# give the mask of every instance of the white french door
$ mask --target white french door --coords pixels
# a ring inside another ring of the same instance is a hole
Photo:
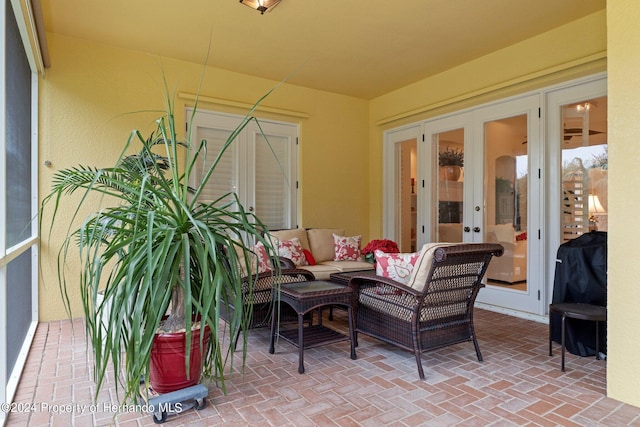
[[[258,124],[253,120],[237,137],[220,158],[215,170],[199,200],[211,202],[230,192],[236,193],[242,205],[249,211],[254,213],[270,229],[294,228],[297,224],[297,146],[298,126],[290,123],[260,120]],[[243,117],[200,110],[195,113],[192,123],[192,142],[207,141],[206,157],[199,160],[195,176],[196,180],[202,179],[205,169],[214,162],[223,146],[241,121]],[[192,110],[187,109],[187,120],[191,119]]]
[[[544,202],[541,177],[543,150],[541,135],[541,121],[540,94],[534,94],[474,110],[473,140],[468,151],[470,160],[467,175],[472,177],[466,202],[470,204],[469,242],[498,242],[505,248],[503,256],[492,259],[486,275],[486,287],[478,295],[478,303],[505,310],[539,314],[543,314],[544,307],[542,299],[543,275],[540,269],[532,266],[541,265],[541,234]]]
[[[529,266],[539,264],[541,243],[538,237],[542,215],[540,164],[542,145],[540,137],[540,96],[536,94],[429,121],[424,123],[425,145],[419,152],[419,174],[424,177],[424,196],[419,199],[418,222],[426,224],[425,231],[419,238],[419,246],[427,242],[496,242],[505,246],[505,255],[492,261],[485,280],[487,285],[478,295],[478,303],[502,311],[515,311],[536,314],[542,314],[541,289],[543,277],[538,269]],[[464,156],[462,170],[452,174],[447,163],[460,154]]]
[[[399,160],[400,146],[417,139],[416,179],[417,249],[430,242],[499,242],[505,249],[505,254],[491,261],[485,280],[487,285],[478,295],[478,306],[528,318],[543,320],[552,295],[557,251],[560,244],[592,230],[608,231],[608,159],[606,75],[599,74],[461,112],[385,131],[384,235],[392,239],[401,239],[403,195],[403,163]],[[462,168],[441,166],[455,163],[462,164]]]
[[[384,237],[395,241],[399,246],[401,252],[412,252],[420,249],[416,246],[417,240],[417,218],[419,214],[417,209],[418,191],[418,182],[416,158],[420,156],[418,142],[422,134],[422,125],[414,125],[396,129],[385,134],[384,194],[385,198],[384,203],[385,207]]]

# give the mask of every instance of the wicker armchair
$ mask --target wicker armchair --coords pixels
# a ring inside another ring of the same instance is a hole
[[[263,327],[271,326],[271,315],[274,305],[272,302],[272,288],[278,284],[299,282],[316,279],[311,272],[304,270],[292,268],[280,269],[280,275],[276,275],[276,271],[270,271],[251,276],[245,277],[242,288],[243,298],[243,306],[242,308],[245,312],[251,309],[251,315],[248,320],[248,329]],[[297,314],[288,306],[282,304],[280,317],[283,322],[297,322]],[[220,317],[230,325],[236,309],[231,303],[221,311]],[[235,339],[236,344],[242,329],[238,325],[234,327]]]
[[[482,357],[475,334],[473,322],[473,307],[479,289],[484,286],[481,282],[492,256],[501,256],[504,250],[500,244],[458,244],[434,248],[432,261],[418,262],[415,268],[421,269],[426,278],[423,290],[418,283],[411,287],[381,276],[355,276],[349,283],[354,288],[356,328],[356,341],[359,332],[410,351],[415,355],[420,379],[425,378],[421,362],[421,353],[462,342],[473,341],[478,360],[482,362]]]

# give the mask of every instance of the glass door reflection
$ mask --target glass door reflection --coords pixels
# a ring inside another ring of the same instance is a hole
[[[505,286],[519,290],[526,290],[527,282],[527,223],[528,165],[527,114],[485,122],[485,187],[486,206],[484,242],[499,242],[505,249],[503,256],[493,259],[489,266],[486,276],[490,285]]]
[[[437,207],[436,242],[463,242],[463,197],[464,175],[464,128],[439,133],[434,135],[438,164],[437,189]]]
[[[608,164],[607,125],[607,97],[602,97],[562,106],[563,133],[561,142],[562,158],[562,167],[561,238],[563,243],[590,231],[608,231],[607,207],[608,203]]]

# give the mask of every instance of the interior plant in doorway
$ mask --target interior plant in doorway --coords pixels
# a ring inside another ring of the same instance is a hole
[[[243,271],[257,270],[251,244],[260,241],[270,253],[274,253],[272,243],[262,237],[265,227],[253,213],[245,210],[235,193],[228,193],[209,203],[200,202],[199,198],[223,156],[241,130],[253,119],[252,115],[261,98],[227,139],[214,161],[205,163],[206,141],[194,141],[189,133],[182,139],[177,132],[185,126],[175,122],[174,104],[167,93],[166,109],[157,120],[153,131],[145,138],[138,129],[132,132],[116,161],[109,167],[80,165],[55,172],[51,191],[43,200],[40,211],[40,229],[50,237],[62,226],[65,231],[65,239],[58,253],[58,282],[67,311],[71,315],[73,288],[79,288],[89,344],[92,348],[97,398],[112,363],[117,376],[116,391],[124,389],[124,402],[136,402],[143,381],[153,386],[153,375],[150,363],[158,334],[182,332],[186,350],[174,370],[183,371],[187,380],[197,382],[200,372],[215,381],[224,390],[224,372],[229,365],[232,369],[235,341],[228,336],[246,327],[251,313],[235,310],[227,329],[219,314],[230,305],[242,306]],[[80,274],[66,269],[75,253],[80,259]],[[202,356],[202,361],[194,361],[193,356]],[[199,166],[203,174],[195,174]]]
[[[439,152],[440,180],[457,181],[461,174],[461,169],[464,164],[464,152],[460,149],[447,147],[445,150]]]
[[[447,147],[445,150],[439,152],[439,166],[455,166],[464,167],[464,153],[461,149]]]

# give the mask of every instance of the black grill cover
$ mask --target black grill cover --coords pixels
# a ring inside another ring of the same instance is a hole
[[[575,302],[606,306],[607,300],[607,232],[590,232],[563,244],[558,248],[553,293],[553,303],[563,303]],[[595,341],[596,326],[595,322],[566,318],[566,348],[570,353],[582,356],[591,356],[596,355]],[[561,342],[561,316],[555,312],[551,320],[552,336],[553,341]],[[600,351],[606,354],[606,324],[600,323]]]

